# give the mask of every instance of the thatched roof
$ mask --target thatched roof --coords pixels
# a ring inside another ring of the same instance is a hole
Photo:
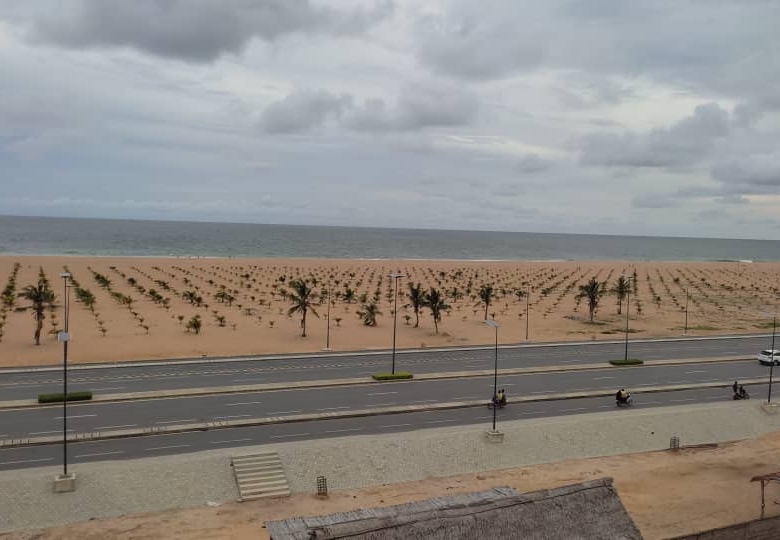
[[[496,488],[483,492],[436,498],[418,502],[382,508],[367,509],[324,516],[265,522],[272,540],[324,540],[339,539],[380,540],[406,540],[419,538],[449,540],[484,538],[641,540],[641,534],[624,508],[612,484],[610,477],[552,489],[520,494],[508,487]]]

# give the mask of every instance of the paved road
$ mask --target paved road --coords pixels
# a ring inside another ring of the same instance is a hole
[[[288,391],[272,391],[108,403],[74,403],[68,405],[68,428],[71,433],[80,433],[248,418],[273,417],[434,403],[488,400],[493,391],[493,377],[473,377],[475,378],[394,382]],[[581,391],[613,391],[622,386],[639,391],[642,387],[720,382],[728,385],[734,381],[768,376],[768,369],[754,361],[731,362],[661,366],[608,367],[598,370],[501,376],[498,385],[505,388],[509,396],[551,395]],[[56,435],[62,432],[62,410],[60,406],[0,411],[0,438],[21,438]],[[722,390],[721,394],[730,397],[730,390]]]
[[[99,393],[111,393],[251,384],[360,377],[368,376],[379,371],[390,371],[391,353],[382,353],[342,354],[219,362],[153,366],[141,364],[131,367],[72,370],[68,375],[69,389],[84,389]],[[521,346],[499,348],[499,368],[511,368],[591,363],[624,357],[624,344],[619,342]],[[677,358],[697,358],[742,355],[754,358],[758,351],[769,346],[766,337],[747,337],[730,339],[716,338],[644,342],[629,342],[629,356],[647,360]],[[441,351],[420,351],[396,352],[396,370],[410,370],[415,374],[449,371],[492,369],[494,361],[494,348],[480,349],[452,349]],[[62,391],[61,371],[10,373],[0,371],[0,401],[33,398],[41,393]]]
[[[69,465],[74,465],[71,470],[78,471],[77,464],[90,461],[140,458],[289,441],[324,438],[347,435],[360,435],[399,432],[425,428],[474,424],[482,424],[489,428],[493,414],[485,408],[473,408],[330,420],[195,432],[69,444]],[[560,401],[511,404],[498,412],[498,425],[507,420],[550,417],[616,409],[612,398],[584,398]],[[62,464],[62,445],[51,445],[0,450],[0,470],[15,469]],[[686,404],[730,401],[728,394],[721,389],[706,389],[635,395],[635,409]],[[751,386],[750,391],[755,398],[766,394],[766,386]]]

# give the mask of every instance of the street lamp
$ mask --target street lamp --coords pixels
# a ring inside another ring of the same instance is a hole
[[[689,290],[690,289],[686,288],[686,295],[685,314],[685,318],[684,335],[687,335],[688,317],[688,310],[689,294]]]
[[[771,397],[773,376],[774,358],[775,335],[776,329],[777,313],[771,313],[773,320],[773,326],[771,344],[770,350],[772,354],[772,360],[770,364],[770,373],[768,393],[767,403],[771,403]],[[770,313],[765,313],[766,316],[770,315]]]
[[[327,296],[326,301],[327,299],[327,308],[326,319],[327,323],[326,344],[325,351],[329,351],[331,350],[329,345],[330,341],[329,337],[330,335],[330,318],[329,318],[331,302],[331,295],[330,282],[328,282]]]
[[[493,396],[495,397],[497,394],[497,371],[498,349],[498,329],[500,325],[494,319],[490,319],[485,321],[486,325],[495,329],[495,348],[494,371],[494,391]],[[493,410],[492,431],[495,432],[496,430],[496,413],[497,405],[495,402],[493,405]]]
[[[526,333],[525,340],[528,341],[529,337],[529,314],[530,292],[530,285],[528,285],[526,295],[527,302],[526,305]]]
[[[628,278],[628,286],[626,308],[626,319],[625,342],[625,350],[624,361],[627,362],[628,358],[628,345],[629,323],[630,297],[631,283],[631,278]]]
[[[73,477],[68,475],[67,442],[67,368],[68,344],[70,340],[70,336],[68,331],[69,311],[69,288],[68,281],[71,277],[70,272],[64,272],[59,275],[63,278],[64,286],[64,330],[58,333],[58,341],[63,342],[63,475],[55,480],[55,489],[59,491],[73,491]],[[61,481],[61,485],[57,486],[57,480]]]
[[[394,306],[393,337],[392,360],[392,368],[391,373],[395,374],[396,343],[397,308],[398,286],[398,279],[406,277],[406,275],[401,273],[392,273],[388,276],[394,280],[395,284],[394,289]]]

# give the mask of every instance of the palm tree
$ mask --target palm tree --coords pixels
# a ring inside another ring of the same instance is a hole
[[[199,334],[202,326],[202,321],[199,315],[194,315],[188,322],[186,326],[186,331],[193,330],[195,334]]]
[[[592,324],[595,311],[597,309],[600,298],[604,292],[604,288],[601,283],[597,281],[594,276],[586,285],[579,285],[579,292],[576,298],[587,298],[588,302],[590,321]]]
[[[451,307],[445,303],[443,295],[439,291],[432,287],[431,287],[429,291],[425,296],[425,305],[431,310],[431,314],[435,325],[435,333],[438,334],[438,324],[441,320],[441,312]]]
[[[620,276],[617,281],[615,286],[610,291],[617,296],[618,302],[618,307],[617,314],[620,315],[622,310],[622,303],[625,298],[630,291],[630,281],[624,276]]]
[[[316,297],[313,291],[313,288],[308,286],[305,280],[299,279],[294,279],[289,281],[288,285],[291,287],[292,291],[287,293],[286,297],[293,305],[288,311],[288,316],[292,316],[295,312],[301,312],[301,317],[302,337],[306,337],[306,317],[309,310],[316,316],[319,316],[313,307]]]
[[[373,302],[365,303],[361,306],[361,310],[357,312],[358,316],[361,317],[364,326],[376,326],[377,322],[376,320],[377,316],[382,314],[378,307],[376,303],[372,301]]]
[[[28,285],[17,295],[31,302],[31,307],[33,311],[33,316],[36,321],[36,329],[34,334],[35,346],[40,345],[40,336],[45,316],[44,311],[46,304],[50,305],[54,302],[55,298],[54,292],[48,287],[48,283],[41,281],[37,286],[33,285]]]
[[[480,299],[480,303],[484,303],[485,307],[485,320],[487,320],[488,312],[489,307],[492,301],[495,296],[495,292],[491,283],[487,285],[483,285],[481,286],[478,294]]]
[[[425,293],[422,288],[420,283],[416,283],[416,287],[413,283],[408,283],[409,291],[408,296],[411,302],[416,319],[415,328],[419,326],[419,314],[420,310],[425,304]]]

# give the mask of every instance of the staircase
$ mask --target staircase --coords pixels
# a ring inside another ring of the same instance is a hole
[[[231,461],[239,492],[239,501],[244,501],[265,498],[287,497],[291,494],[282,465],[277,452],[265,452],[251,455],[231,457]]]

